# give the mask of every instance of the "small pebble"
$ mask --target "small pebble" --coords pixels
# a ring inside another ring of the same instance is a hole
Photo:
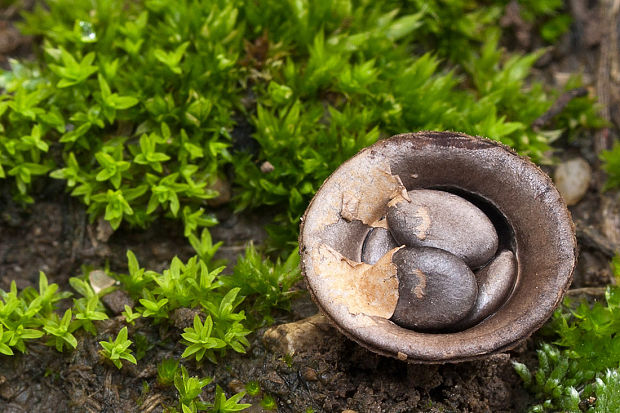
[[[515,256],[511,251],[504,250],[486,266],[477,272],[476,276],[479,292],[477,300],[471,313],[460,323],[465,328],[476,324],[497,310],[502,304],[514,284],[517,272],[517,264]]]
[[[90,284],[94,292],[98,293],[107,288],[116,284],[116,280],[109,276],[108,276],[106,272],[102,270],[94,270],[89,273],[89,278]]]
[[[196,315],[199,315],[199,317],[204,318],[204,314],[202,314],[201,310],[197,308],[192,308],[180,307],[172,311],[169,319],[176,328],[180,330],[193,326],[193,321]]]
[[[450,253],[435,248],[423,247],[405,247],[394,253],[392,261],[397,267],[399,298],[393,315],[391,319],[400,326],[416,330],[439,330],[453,325],[464,318],[472,310],[478,294],[478,289],[474,274],[461,259]]]
[[[265,174],[267,174],[274,171],[275,169],[275,168],[269,161],[265,161],[261,164],[260,169],[260,171]]]
[[[228,203],[230,201],[232,194],[231,186],[229,182],[225,179],[217,177],[209,189],[214,190],[218,192],[218,196],[206,200],[207,204],[212,207],[218,207]]]
[[[313,369],[309,367],[305,367],[302,372],[302,377],[307,381],[311,381],[313,382],[318,380],[318,376],[316,370]]]
[[[373,228],[368,234],[364,242],[362,249],[362,261],[369,264],[374,264],[389,251],[399,246],[389,231],[384,228]]]
[[[235,394],[240,392],[245,391],[245,385],[244,383],[237,379],[232,379],[228,384],[228,388],[231,392]]]
[[[127,305],[130,307],[133,307],[134,303],[127,293],[121,290],[115,290],[110,293],[103,296],[101,300],[108,309],[115,315],[121,314],[124,310],[124,306]]]
[[[266,346],[270,351],[282,354],[306,354],[318,351],[321,347],[331,343],[337,333],[327,317],[321,314],[317,314],[311,317],[294,322],[277,325],[267,329],[263,335],[263,340]]]
[[[0,387],[0,399],[9,400],[11,400],[15,395],[15,389],[11,384],[10,382],[4,382]]]
[[[481,267],[493,257],[498,247],[498,236],[493,224],[481,210],[465,199],[447,192],[434,190],[413,190],[408,192],[409,201],[403,198],[399,201],[388,204],[387,223],[394,238],[399,245],[430,247],[438,248],[450,252],[463,260],[471,268]]]
[[[12,52],[17,49],[22,42],[22,36],[20,35],[20,31],[15,28],[12,24],[4,20],[0,20],[0,55],[10,54]]]
[[[592,174],[590,165],[583,158],[577,158],[564,162],[560,163],[555,170],[554,180],[557,188],[567,205],[576,205],[584,196],[588,189]]]
[[[113,234],[114,230],[111,225],[109,221],[108,221],[102,216],[97,220],[95,228],[95,239],[100,242],[106,243]]]

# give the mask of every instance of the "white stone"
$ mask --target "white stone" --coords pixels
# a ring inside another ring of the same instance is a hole
[[[591,178],[591,168],[587,162],[581,158],[577,158],[564,162],[560,163],[557,167],[555,171],[554,181],[557,188],[567,205],[576,205],[584,196],[588,189]]]

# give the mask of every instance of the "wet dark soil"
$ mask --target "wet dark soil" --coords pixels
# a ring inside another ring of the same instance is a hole
[[[513,351],[481,361],[433,366],[409,364],[374,354],[347,339],[329,326],[323,326],[319,333],[306,338],[296,345],[292,356],[281,350],[281,343],[263,340],[264,328],[251,335],[251,345],[246,354],[230,353],[216,365],[183,361],[193,375],[213,377],[230,394],[242,390],[244,382],[258,381],[264,393],[274,396],[281,412],[302,412],[311,407],[315,412],[340,412],[348,409],[359,412],[519,412],[525,410],[531,398],[512,369],[512,360],[531,362],[535,359],[535,336]],[[62,353],[41,344],[30,345],[28,353],[10,357],[0,356],[0,412],[23,412],[33,410],[43,412],[163,412],[166,406],[174,406],[177,398],[174,388],[157,385],[157,365],[162,359],[172,357],[179,359],[183,349],[177,342],[181,331],[173,326],[167,330],[140,320],[129,332],[142,335],[150,348],[136,366],[127,365],[120,371],[102,361],[98,353],[98,341],[106,340],[124,324],[117,318],[98,323],[98,337],[80,333],[78,349]],[[146,231],[123,228],[110,236],[104,221],[89,222],[82,206],[63,192],[56,182],[44,182],[36,202],[25,210],[14,204],[9,196],[2,196],[0,207],[0,288],[7,289],[12,279],[21,287],[36,286],[39,270],[45,271],[51,281],[70,291],[67,278],[81,274],[83,264],[97,269],[107,265],[114,271],[126,271],[126,250],[131,249],[145,268],[161,271],[175,254],[185,260],[193,254],[176,222],[162,220]],[[615,248],[600,231],[600,201],[614,202],[614,194],[592,191],[572,211],[577,222],[581,250],[580,263],[575,273],[574,288],[599,287],[610,283],[609,254]],[[262,225],[266,217],[235,215],[223,208],[216,212],[222,223],[212,231],[215,238],[224,240],[223,256],[232,262],[247,241],[261,242],[265,237]],[[280,314],[279,322],[292,322],[313,315],[317,310],[306,294],[294,302],[292,313]],[[246,397],[245,402],[254,403],[251,411],[261,412],[260,397]],[[205,399],[212,397],[214,389],[212,384],[205,389]]]
[[[208,376],[215,379],[202,393],[206,401],[213,398],[215,382],[225,389],[228,396],[243,389],[245,383],[258,380],[263,395],[243,398],[253,406],[247,411],[261,412],[260,398],[266,394],[274,396],[280,412],[522,412],[532,401],[512,367],[513,360],[533,365],[538,335],[534,336],[512,351],[480,361],[445,365],[415,365],[376,355],[347,339],[327,324],[306,320],[317,311],[306,294],[301,294],[293,304],[293,311],[277,318],[279,323],[299,321],[309,327],[311,334],[293,345],[294,353],[288,352],[283,339],[264,338],[266,328],[250,335],[251,345],[246,354],[230,353],[216,365],[183,360],[191,375]],[[25,209],[13,203],[7,185],[0,181],[0,288],[7,290],[14,279],[19,288],[37,285],[39,271],[44,271],[50,280],[69,291],[68,278],[82,273],[83,266],[101,268],[107,265],[114,271],[126,271],[126,249],[131,249],[144,267],[158,271],[164,269],[174,255],[187,260],[193,253],[177,223],[163,219],[146,230],[123,228],[113,234],[104,221],[89,222],[83,205],[65,194],[63,185],[57,181],[41,181],[35,189],[36,202]],[[0,355],[0,412],[163,412],[176,405],[177,395],[173,387],[162,387],[157,382],[157,365],[162,359],[172,357],[179,359],[183,349],[177,342],[181,332],[175,325],[165,328],[139,319],[129,335],[142,337],[146,351],[135,366],[128,364],[120,370],[103,362],[98,353],[98,341],[107,339],[124,324],[118,317],[98,323],[98,336],[79,333],[77,350],[60,353],[42,344],[29,344],[27,353],[9,357]],[[590,163],[594,171],[589,191],[581,202],[571,208],[577,230],[580,252],[572,286],[576,295],[595,296],[601,287],[613,282],[608,261],[620,244],[620,227],[616,224],[620,202],[618,193],[600,191],[604,177],[600,171],[597,153],[608,138],[617,136],[618,126],[611,115],[611,126],[603,132],[586,132],[577,140],[556,142],[558,160],[580,155]],[[582,72],[591,92],[607,80],[609,86],[608,107],[617,107],[620,87],[612,80],[601,78],[598,62],[601,50],[600,8],[571,0],[567,6],[575,21],[570,33],[541,60],[539,71],[548,83],[561,85],[567,73]],[[265,239],[264,224],[270,220],[268,211],[237,216],[224,206],[214,211],[222,223],[211,230],[215,239],[225,241],[219,253],[232,264],[247,242],[262,243]],[[21,37],[14,29],[15,9],[0,7],[0,66],[6,67],[9,56],[28,56],[30,39]],[[525,50],[540,46],[528,35],[526,23],[512,17],[504,21],[514,27],[516,45]]]

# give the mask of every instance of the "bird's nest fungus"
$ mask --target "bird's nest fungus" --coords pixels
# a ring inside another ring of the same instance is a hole
[[[320,308],[344,334],[373,351],[409,361],[433,363],[474,359],[511,348],[541,326],[559,303],[571,280],[576,254],[575,235],[569,212],[550,179],[533,163],[495,141],[449,132],[421,132],[394,136],[363,150],[338,168],[323,184],[304,215],[300,237],[302,267],[311,295]]]

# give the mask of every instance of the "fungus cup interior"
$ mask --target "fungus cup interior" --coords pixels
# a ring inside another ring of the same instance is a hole
[[[435,363],[472,360],[509,349],[528,337],[546,321],[560,302],[571,281],[576,258],[576,243],[573,225],[567,208],[548,176],[530,161],[495,141],[452,132],[420,132],[400,135],[379,142],[361,151],[342,165],[327,179],[310,204],[303,218],[300,239],[301,266],[311,295],[319,307],[345,335],[372,351],[412,362]],[[389,252],[373,266],[361,262],[362,245],[369,228],[385,226],[385,213],[388,203],[406,195],[410,189],[444,189],[475,202],[493,220],[502,243],[516,254],[518,272],[512,292],[501,307],[481,322],[463,331],[437,333],[419,332],[401,327],[389,320],[398,298],[396,269],[390,258],[397,248]]]

